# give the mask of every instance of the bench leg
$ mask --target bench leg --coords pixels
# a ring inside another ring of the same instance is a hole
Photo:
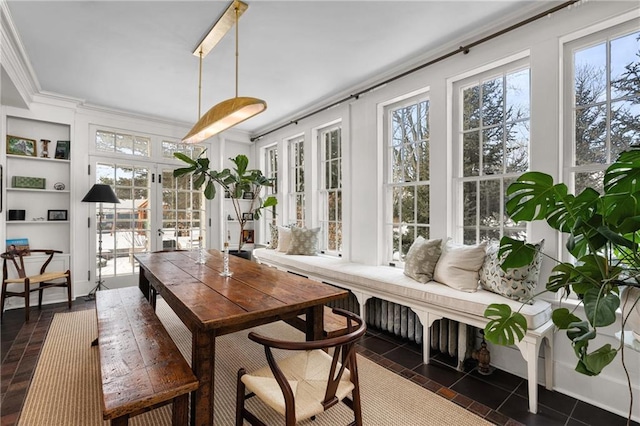
[[[172,426],[182,426],[188,424],[189,408],[189,393],[183,395],[175,397],[173,400],[172,413]]]
[[[529,401],[529,412],[537,414],[538,396],[538,354],[540,345],[543,338],[541,337],[535,341],[527,340],[522,340],[516,344],[527,364],[528,395]]]
[[[554,378],[553,370],[554,366],[553,343],[553,333],[550,333],[550,336],[547,336],[544,340],[545,371],[545,388],[549,390],[553,390]]]
[[[110,424],[112,425],[110,426],[127,426],[128,424],[129,415],[124,415],[119,417],[118,417],[111,420]]]

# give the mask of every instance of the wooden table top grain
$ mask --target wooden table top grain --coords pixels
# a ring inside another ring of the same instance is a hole
[[[149,300],[152,289],[160,295],[193,333],[192,367],[201,385],[192,398],[192,425],[213,425],[214,366],[215,362],[215,337],[282,319],[289,319],[303,313],[307,315],[307,330],[306,335],[308,340],[323,338],[323,305],[327,302],[347,297],[348,291],[234,256],[229,257],[229,269],[234,273],[230,278],[219,275],[223,268],[223,252],[208,249],[205,254],[205,264],[196,263],[199,256],[197,251],[180,251],[138,254],[134,256],[140,267],[139,287]]]

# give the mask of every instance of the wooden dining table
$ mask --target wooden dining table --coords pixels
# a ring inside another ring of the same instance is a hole
[[[219,275],[223,268],[223,254],[217,250],[207,250],[204,255],[205,264],[197,263],[200,254],[196,251],[181,251],[135,254],[135,258],[139,264],[139,286],[146,298],[155,305],[155,294],[160,295],[192,333],[192,368],[199,381],[199,387],[191,396],[191,425],[214,425],[214,399],[215,347],[216,337],[279,320],[290,320],[301,314],[306,314],[306,340],[314,340],[323,338],[323,305],[327,302],[347,297],[348,291],[235,256],[229,256],[229,269],[233,274],[230,278]]]

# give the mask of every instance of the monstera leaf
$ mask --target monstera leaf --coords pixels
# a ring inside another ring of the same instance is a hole
[[[484,331],[486,340],[492,343],[503,345],[511,345],[522,339],[526,333],[527,327],[526,320],[523,315],[517,312],[514,313],[508,305],[504,304],[490,304],[484,312],[485,317],[491,319],[486,326]]]

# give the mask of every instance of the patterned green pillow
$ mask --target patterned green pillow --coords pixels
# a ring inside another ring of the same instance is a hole
[[[436,264],[441,254],[442,239],[427,240],[419,235],[414,241],[409,250],[405,258],[404,274],[421,283],[425,283],[432,280]]]
[[[541,251],[545,240],[541,240],[539,243],[535,244],[537,251],[536,255],[531,263],[522,267],[518,268],[509,269],[505,272],[500,265],[504,256],[498,258],[499,246],[499,241],[492,241],[487,247],[485,260],[483,265],[479,272],[481,287],[487,290],[517,301],[533,303],[530,299],[534,294],[538,281],[541,265]]]
[[[270,231],[270,240],[268,245],[267,248],[272,249],[276,249],[278,245],[278,227],[272,223],[269,223]]]
[[[286,253],[289,255],[316,255],[317,253],[318,236],[320,229],[319,227],[310,229],[295,227],[295,226],[291,228],[291,241],[288,249]]]

